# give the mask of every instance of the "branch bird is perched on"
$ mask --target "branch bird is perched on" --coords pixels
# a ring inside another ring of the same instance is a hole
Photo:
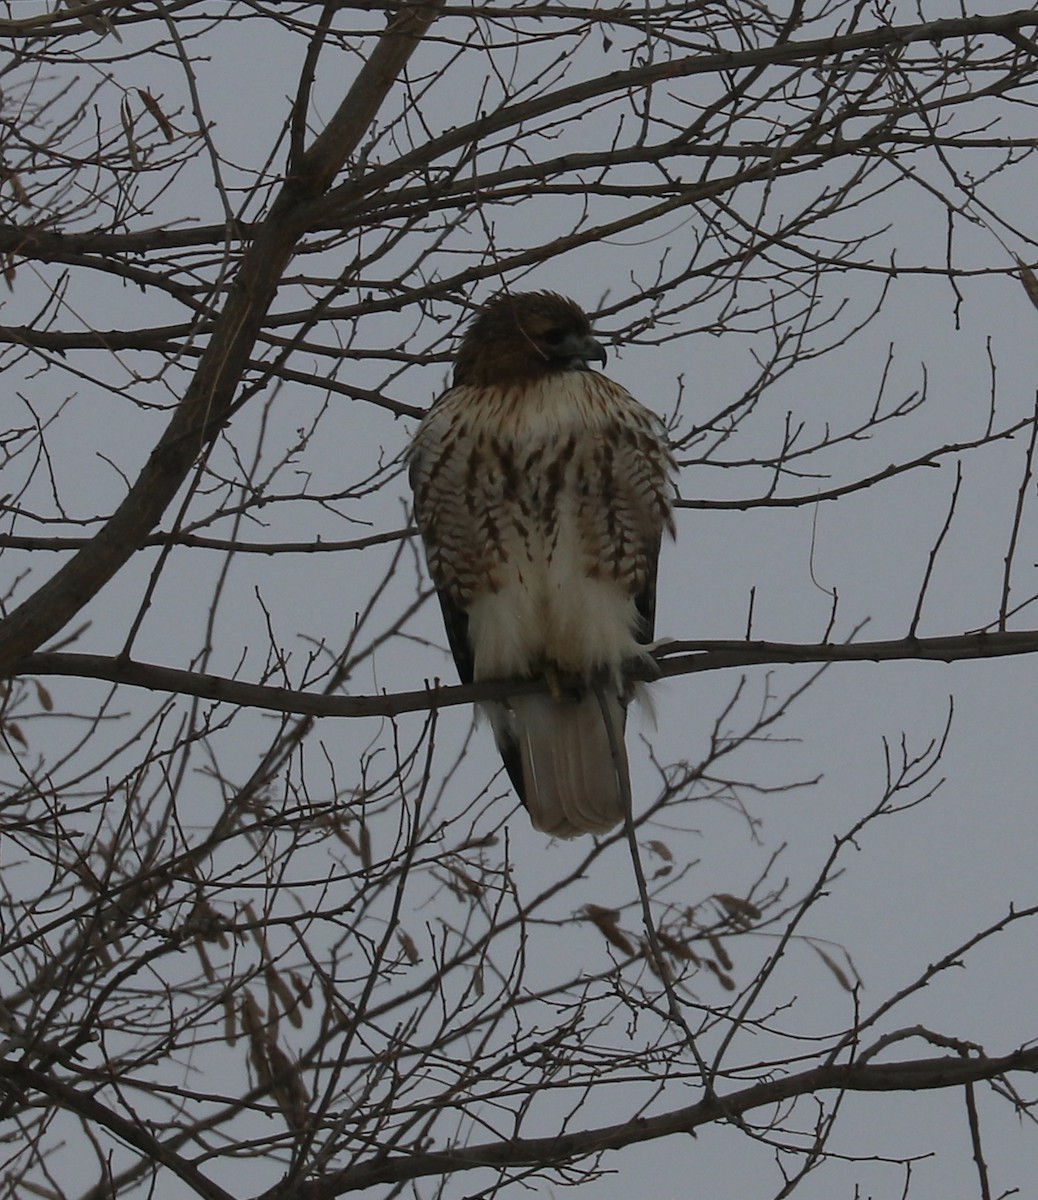
[[[410,477],[430,574],[440,597],[448,638],[463,682],[547,677],[552,694],[520,696],[486,705],[506,768],[537,829],[560,836],[605,832],[623,819],[628,783],[622,735],[630,689],[624,678],[624,663],[643,656],[653,635],[657,560],[663,531],[673,532],[671,513],[673,463],[658,419],[620,386],[589,367],[607,358],[578,305],[552,292],[501,295],[489,302],[467,329],[457,356],[452,387],[435,402],[417,431],[410,453]],[[586,681],[578,690],[558,690],[561,676]]]

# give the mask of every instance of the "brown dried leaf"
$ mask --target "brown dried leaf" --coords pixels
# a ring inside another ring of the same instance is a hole
[[[79,12],[91,0],[64,0],[65,7],[76,14],[85,28],[103,37],[110,33],[121,43],[122,40],[109,17],[100,12]]]
[[[367,825],[362,823],[360,831],[360,837],[359,852],[362,864],[365,870],[370,870],[372,865],[372,854],[370,834]]]
[[[260,1008],[250,988],[246,987],[241,1005],[241,1028],[243,1033],[251,1039],[263,1040],[265,1036],[264,1024]]]
[[[245,994],[241,1007],[241,1027],[249,1042],[249,1060],[254,1070],[257,1081],[261,1086],[269,1086],[271,1080],[268,1059],[268,1051],[270,1044],[270,1037],[258,1004],[250,988],[244,988]]]
[[[855,987],[843,969],[833,958],[817,945],[813,943],[809,943],[821,959],[833,974],[839,984],[848,992],[853,992]]]
[[[41,706],[45,711],[49,712],[53,711],[53,699],[48,689],[39,680],[35,680],[35,684],[38,700]]]
[[[131,163],[136,167],[141,166],[134,134],[134,120],[132,110],[127,97],[124,96],[120,104],[120,119],[126,140],[127,148]]]
[[[9,721],[0,721],[0,727],[6,735],[27,749],[28,744],[27,740],[20,728],[15,722]]]
[[[175,132],[171,123],[162,110],[156,98],[147,90],[136,88],[137,93],[148,110],[155,119],[168,142],[172,142],[175,138]]]
[[[1038,281],[1032,269],[1025,264],[1019,257],[1014,256],[1018,269],[1019,277],[1026,293],[1034,306],[1038,309]]]
[[[68,868],[86,888],[96,893],[101,891],[101,884],[93,870],[85,860],[80,860],[71,863]]]
[[[272,1082],[272,1078],[270,1068],[265,1051],[261,1044],[250,1040],[249,1059],[255,1074],[257,1085],[262,1087],[269,1088]]]
[[[716,934],[711,933],[706,936],[721,966],[726,970],[731,970],[734,965],[724,946]]]
[[[24,207],[32,207],[29,195],[24,186],[18,173],[6,167],[3,171],[3,176],[9,184],[17,202]]]
[[[349,1022],[349,1015],[339,1000],[333,983],[325,977],[317,976],[317,982],[324,996],[325,1010],[329,1019],[337,1026],[346,1026]]]
[[[264,924],[259,918],[250,899],[242,902],[242,907],[250,927],[247,931],[251,936],[263,954],[264,958],[270,958],[268,950]]]
[[[458,865],[448,862],[446,865],[447,869],[451,872],[460,883],[465,893],[472,898],[479,898],[482,894],[483,890],[481,885],[470,876]]]
[[[479,837],[473,837],[465,841],[455,848],[455,853],[460,853],[472,849],[479,849],[492,847],[498,844],[499,839],[496,835],[490,834]]]
[[[681,960],[690,962],[694,965],[700,965],[701,960],[686,942],[671,935],[659,929],[657,935],[660,945],[676,958]]]
[[[733,979],[719,968],[717,964],[712,960],[706,958],[705,962],[706,966],[713,972],[723,988],[728,991],[735,991],[735,984]]]
[[[193,940],[196,951],[200,960],[203,972],[209,982],[216,983],[216,974],[206,952],[204,943],[200,937],[196,936]]]
[[[224,1039],[228,1045],[233,1047],[237,1042],[237,1029],[235,1004],[233,993],[227,991],[222,998],[224,1010]]]
[[[467,894],[461,886],[453,880],[450,876],[443,881],[453,896],[460,901],[465,902],[468,898]]]
[[[730,915],[750,921],[759,920],[762,914],[758,906],[749,901],[727,893],[716,893],[715,898],[725,909]]]
[[[281,1010],[293,1027],[300,1028],[303,1023],[296,997],[272,963],[265,967],[265,978],[267,983],[269,995],[269,1007],[272,1013],[276,1012],[275,997]]]
[[[408,933],[402,929],[397,929],[397,936],[406,958],[411,965],[416,965],[420,960],[420,956],[414,941]]]
[[[654,838],[646,843],[649,849],[658,856],[668,863],[673,862],[673,855],[669,848],[665,843]]]
[[[594,904],[586,904],[584,910],[585,914],[588,918],[611,944],[627,956],[632,956],[636,953],[634,946],[627,936],[618,926],[620,914],[615,910],[603,908]]]
[[[324,812],[317,817],[315,822],[318,826],[331,830],[337,839],[349,848],[354,855],[360,858],[360,849],[357,843],[347,830],[345,822],[334,812]]]
[[[290,1127],[299,1130],[307,1125],[309,1095],[296,1064],[291,1061],[278,1045],[271,1044],[268,1051],[269,1055],[270,1085],[271,1093]]]
[[[673,977],[669,966],[664,960],[657,960],[647,939],[641,939],[640,948],[642,957],[654,975],[664,981],[670,981]]]
[[[313,997],[311,989],[298,973],[290,970],[289,975],[302,1007],[308,1009],[313,1006]]]
[[[336,835],[341,842],[348,847],[357,858],[362,858],[362,854],[361,849],[356,840],[342,827],[337,825],[335,828]]]

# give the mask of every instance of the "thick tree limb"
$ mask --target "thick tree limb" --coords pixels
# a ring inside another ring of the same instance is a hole
[[[58,1078],[53,1073],[38,1070],[20,1063],[0,1061],[0,1087],[14,1088],[20,1091],[36,1092],[53,1100],[85,1121],[108,1130],[153,1162],[167,1168],[181,1179],[201,1200],[234,1200],[232,1194],[204,1176],[189,1160],[173,1152],[149,1132],[144,1122],[132,1120],[103,1104],[84,1088],[77,1087]]]
[[[494,682],[447,686],[435,682],[420,690],[383,695],[333,696],[246,682],[230,678],[100,655],[43,652],[28,656],[19,664],[21,673],[32,676],[57,675],[99,679],[160,692],[188,695],[241,706],[302,715],[345,717],[386,717],[543,691],[547,685],[539,679],[520,683]],[[762,665],[805,663],[821,664],[860,661],[882,662],[908,659],[948,663],[1038,653],[1038,631],[1019,631],[841,644],[797,644],[760,641],[674,641],[660,645],[655,652],[658,671],[644,670],[640,678],[671,677],[707,671]]]
[[[207,549],[236,554],[253,554],[267,556],[290,553],[311,554],[335,553],[366,549],[372,546],[396,542],[414,535],[414,527],[381,532],[350,540],[315,540],[291,542],[248,542],[236,539],[216,538],[186,532],[182,533],[159,532],[148,536],[144,541],[143,546],[159,546],[174,545],[179,547]],[[88,537],[56,536],[26,536],[0,533],[0,549],[59,552],[80,549],[91,541]]]
[[[954,1056],[867,1064],[829,1064],[797,1074],[752,1085],[727,1096],[707,1100],[660,1115],[554,1137],[534,1139],[512,1139],[437,1152],[391,1157],[346,1169],[316,1181],[294,1185],[293,1200],[322,1200],[378,1185],[487,1167],[498,1169],[571,1162],[607,1150],[614,1150],[676,1134],[689,1134],[714,1121],[738,1117],[755,1110],[824,1091],[915,1091],[954,1087],[996,1078],[1011,1072],[1038,1073],[1038,1049],[1028,1047],[999,1058]],[[258,1200],[286,1200],[286,1193],[276,1186],[264,1193]]]

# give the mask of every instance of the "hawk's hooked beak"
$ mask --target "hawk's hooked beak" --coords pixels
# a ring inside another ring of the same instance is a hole
[[[580,335],[574,334],[566,338],[558,347],[557,354],[568,369],[589,370],[589,363],[596,362],[605,367],[607,360],[605,348],[599,342],[589,335]]]
[[[584,359],[585,367],[592,362],[597,362],[604,368],[607,361],[607,354],[603,345],[593,338],[588,338],[585,347]]]

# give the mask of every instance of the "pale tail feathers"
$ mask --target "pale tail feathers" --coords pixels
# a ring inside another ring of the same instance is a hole
[[[518,754],[522,785],[519,790],[535,829],[560,837],[607,832],[624,819],[625,798],[631,794],[624,738],[625,707],[614,694],[605,695],[605,706],[614,734],[611,739],[598,697],[592,692],[581,698],[539,696],[517,697],[510,702],[508,717],[496,719],[499,744],[507,741]],[[506,745],[500,744],[507,761]]]

